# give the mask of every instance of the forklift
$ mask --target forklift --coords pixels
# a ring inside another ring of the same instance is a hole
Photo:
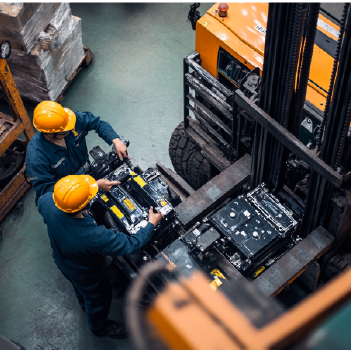
[[[219,2],[212,7],[201,18],[197,8],[201,5],[196,3],[191,6],[188,17],[196,31],[195,51],[184,57],[184,119],[173,132],[169,145],[169,154],[175,171],[195,189],[199,188],[212,178],[227,168],[245,152],[251,154],[253,122],[249,123],[248,118],[238,121],[244,123],[237,126],[232,123],[236,118],[232,98],[233,94],[238,88],[258,104],[259,91],[262,77],[268,13],[268,3],[230,3],[221,11]],[[316,134],[322,121],[340,28],[324,15],[321,8],[318,18],[305,100],[298,138],[311,149],[316,148]],[[200,93],[192,88],[200,84],[206,88]]]
[[[137,349],[348,349],[350,342],[348,328],[351,312],[350,200],[351,84],[351,6],[346,2],[339,27],[330,24],[337,32],[324,25],[329,22],[320,13],[320,3],[289,3],[255,4],[221,4],[214,5],[203,18],[197,13],[198,3],[192,6],[189,15],[197,29],[197,50],[184,58],[184,120],[174,133],[170,145],[171,158],[174,149],[179,162],[177,172],[197,190],[175,207],[178,219],[186,230],[180,237],[156,256],[157,262],[143,267],[130,292],[127,307],[130,327]],[[138,309],[137,302],[151,281],[161,274],[168,282],[147,310]],[[309,296],[289,304],[278,298],[292,282],[298,281],[311,288]],[[324,54],[318,44],[319,30],[329,38],[338,32],[335,48],[329,59],[320,61]],[[271,227],[282,237],[296,237],[284,248],[278,248]],[[257,32],[265,36],[259,53],[259,39],[253,45]],[[229,43],[247,48],[240,55]],[[205,33],[209,34],[201,46],[198,39]],[[314,76],[317,62],[324,69]],[[251,62],[264,56],[260,66]],[[239,250],[232,255],[233,241]],[[217,63],[210,71],[210,58]],[[180,179],[179,187],[186,189]],[[213,51],[205,45],[216,47]]]

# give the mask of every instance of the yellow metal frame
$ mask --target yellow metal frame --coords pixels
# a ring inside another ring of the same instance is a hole
[[[0,157],[7,150],[23,131],[26,141],[19,140],[27,145],[32,137],[34,136],[34,131],[13,78],[6,60],[0,58],[0,83],[6,95],[13,117],[0,113],[0,118],[4,118],[13,124],[12,128],[0,139]],[[25,164],[15,177],[14,177],[0,193],[0,223],[6,215],[23,195],[30,187],[24,176]]]

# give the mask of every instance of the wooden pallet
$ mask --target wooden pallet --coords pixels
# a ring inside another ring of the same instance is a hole
[[[66,90],[76,76],[78,74],[82,67],[88,67],[91,63],[93,60],[95,56],[92,53],[90,49],[84,46],[83,47],[85,54],[82,59],[65,86],[61,93],[56,100],[56,102],[61,103],[62,103],[64,97],[63,95]]]

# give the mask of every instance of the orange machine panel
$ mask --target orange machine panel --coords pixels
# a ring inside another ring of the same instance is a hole
[[[264,3],[228,3],[229,7],[226,18],[219,17],[218,10],[219,3],[217,3],[197,22],[196,31],[196,43],[195,50],[199,53],[202,60],[202,66],[213,76],[217,78],[218,72],[217,67],[218,51],[220,46],[250,69],[257,67],[262,71],[265,39],[265,33],[267,24],[268,8],[268,4]],[[316,45],[315,44],[312,60],[306,99],[321,110],[324,110],[325,101],[330,82],[330,78],[334,60],[331,56]],[[317,29],[326,35],[332,40],[338,41],[339,27],[320,14],[318,20]]]

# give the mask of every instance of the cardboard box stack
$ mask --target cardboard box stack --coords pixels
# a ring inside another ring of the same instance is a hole
[[[55,101],[67,84],[70,78],[84,57],[84,51],[82,41],[81,19],[72,15],[69,3],[0,3],[0,40],[9,40],[12,48],[11,54],[7,61],[19,91],[22,98],[35,102],[40,102],[44,100],[50,100]]]

